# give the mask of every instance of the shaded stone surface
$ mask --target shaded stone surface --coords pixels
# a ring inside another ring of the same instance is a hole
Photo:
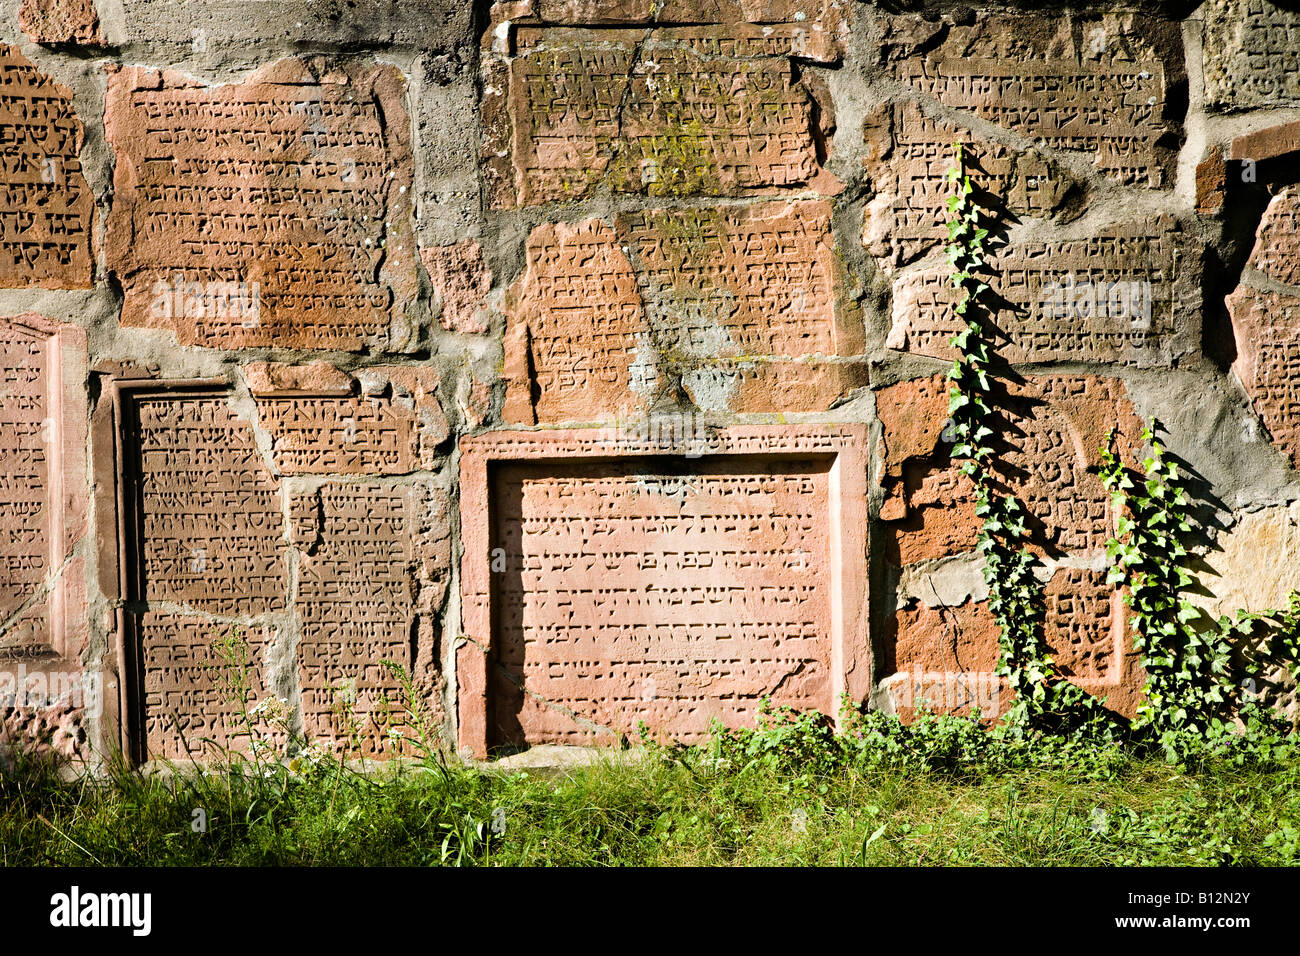
[[[923,709],[938,713],[982,714],[986,718],[1004,713],[1014,700],[1004,680],[996,675],[999,653],[999,629],[985,601],[969,601],[957,606],[929,606],[918,602],[897,611],[887,624],[885,675],[877,696],[878,701],[905,719],[912,719]],[[1128,614],[1120,591],[1105,583],[1105,572],[1060,567],[1045,585],[1044,638],[1062,676],[1094,695],[1105,699],[1109,709],[1133,717],[1145,678],[1127,632]]]
[[[1264,212],[1241,283],[1226,300],[1236,341],[1237,357],[1232,368],[1275,445],[1300,468],[1300,187],[1292,186],[1277,192]]]
[[[1185,80],[1180,24],[1143,13],[1092,14],[984,14],[966,26],[905,16],[888,20],[881,52],[891,73],[921,95],[946,106],[965,111],[1051,149],[1090,154],[1098,171],[1126,185],[1160,188],[1170,186],[1181,120],[1172,90]]]
[[[680,396],[702,412],[779,411],[827,407],[847,389],[865,383],[865,367],[832,359],[859,353],[863,338],[839,300],[828,204],[817,200],[730,209],[678,211],[655,210],[618,216],[613,227],[600,220],[537,227],[529,238],[527,270],[509,296],[505,368],[507,396],[504,414],[508,422],[597,421],[639,413],[668,396]]]
[[[85,288],[91,285],[93,262],[91,236],[94,199],[84,177],[80,157],[85,128],[73,109],[73,92],[41,72],[14,47],[0,43],[0,68],[4,89],[0,97],[0,166],[3,170],[0,209],[0,287],[37,286],[56,289]]]
[[[1108,227],[1087,238],[1045,240],[1006,246],[989,258],[990,303],[994,304],[993,331],[998,353],[1011,362],[1082,361],[1143,366],[1168,365],[1197,352],[1200,342],[1199,243],[1185,235],[1170,216]],[[951,284],[947,265],[905,273],[895,281],[888,347],[946,359],[956,356],[948,342],[960,326],[954,311],[958,296]]]
[[[180,344],[227,348],[252,347],[409,350],[415,341],[404,310],[417,291],[410,191],[413,173],[402,75],[392,67],[328,69],[302,61],[284,60],[261,69],[241,83],[210,87],[176,73],[137,68],[110,68],[105,120],[107,138],[118,154],[106,242],[109,265],[124,285],[121,325],[173,329]]]
[[[468,642],[458,653],[461,744],[477,754],[490,747],[546,742],[608,742],[645,719],[660,732],[681,740],[700,740],[714,716],[735,727],[749,722],[761,696],[829,712],[842,689],[861,688],[869,676],[865,626],[865,519],[863,431],[853,426],[751,427],[720,428],[692,458],[680,457],[684,446],[623,436],[614,429],[532,433],[500,433],[462,442],[462,601]],[[482,489],[493,498],[492,516],[465,504]]]
[[[1120,382],[1109,378],[1063,376],[1037,376],[1011,388],[1005,399],[1012,431],[1008,437],[1011,446],[994,465],[997,478],[1018,495],[1031,517],[1031,544],[1038,552],[1092,554],[1102,550],[1111,532],[1109,497],[1095,469],[1100,463],[1100,448],[1110,427],[1118,428],[1120,454],[1130,455],[1141,426]],[[899,567],[974,550],[978,528],[972,485],[949,457],[950,444],[946,439],[948,384],[937,377],[901,383],[881,390],[877,397],[883,424],[883,465],[879,480],[886,492],[880,513],[885,525],[885,558]]]
[[[1207,0],[1199,10],[1204,21],[1203,58],[1206,102],[1211,109],[1227,111],[1256,106],[1274,106],[1300,103],[1300,13],[1266,0]]]
[[[1080,214],[1087,188],[1052,160],[1035,149],[1017,149],[973,135],[969,129],[928,116],[913,102],[886,103],[869,114],[863,126],[868,151],[866,162],[874,193],[864,215],[864,242],[869,252],[889,266],[907,263],[948,242],[946,198],[952,193],[944,175],[954,162],[953,143],[964,143],[965,164],[977,188],[990,194],[1012,215],[1069,222]]]

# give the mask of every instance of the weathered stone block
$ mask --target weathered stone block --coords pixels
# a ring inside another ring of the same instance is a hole
[[[0,67],[4,76],[4,91],[0,98],[0,121],[5,133],[0,139],[0,164],[3,168],[3,199],[0,203],[0,287],[89,288],[93,267],[91,236],[94,199],[84,177],[80,157],[85,128],[72,109],[73,92],[41,72],[14,47],[0,43]]]
[[[618,216],[613,227],[601,220],[539,226],[529,238],[527,271],[509,292],[505,371],[507,395],[504,417],[510,422],[598,421],[638,414],[668,397],[683,397],[702,412],[781,411],[823,409],[850,388],[867,383],[863,365],[834,360],[860,353],[863,333],[840,302],[828,204],[819,200],[710,210],[656,210]]]
[[[300,366],[256,362],[243,367],[243,374],[256,401],[260,426],[270,434],[272,461],[280,474],[399,474],[434,466],[437,446],[449,436],[448,424],[437,398],[438,370],[430,366],[368,367],[349,374],[323,362]]]
[[[182,345],[397,351],[410,350],[415,338],[404,308],[418,293],[411,215],[412,162],[402,76],[393,67],[316,69],[303,61],[279,61],[237,83],[212,87],[175,73],[136,68],[110,68],[105,122],[107,138],[118,154],[106,240],[108,262],[123,284],[122,326],[173,329]]]
[[[832,713],[842,691],[862,700],[870,683],[866,604],[865,428],[840,426],[741,426],[651,440],[610,429],[494,433],[461,442],[462,610],[466,643],[458,653],[460,744],[477,754],[498,746],[609,741],[645,720],[655,732],[686,740],[701,740],[714,716],[735,727],[751,720],[759,698]]]
[[[1006,409],[1011,438],[995,469],[996,478],[1019,497],[1031,516],[1032,547],[1050,554],[1094,554],[1102,550],[1112,531],[1109,497],[1096,471],[1107,430],[1117,428],[1121,453],[1129,456],[1141,426],[1120,382],[1110,378],[1041,375],[1010,386],[999,406]],[[886,559],[900,567],[974,550],[978,529],[972,485],[948,455],[953,436],[946,429],[948,384],[941,377],[901,383],[881,390],[876,397],[883,427],[881,484],[886,492],[881,513],[886,535]]]
[[[1112,226],[1088,238],[1044,240],[1004,247],[990,257],[988,278],[992,293],[985,301],[993,304],[997,353],[1010,362],[1082,361],[1147,366],[1170,365],[1199,350],[1201,300],[1198,286],[1201,249],[1169,216],[1150,221]],[[951,284],[948,266],[928,267],[901,275],[895,282],[888,347],[946,359],[956,356],[948,342],[962,326],[954,311],[959,296]]]
[[[1209,0],[1199,8],[1205,26],[1202,46],[1206,104],[1212,109],[1226,111],[1263,106],[1271,107],[1300,103],[1300,14],[1268,0]]]
[[[485,54],[486,136],[482,155],[494,181],[493,199],[499,207],[581,199],[601,188],[658,196],[763,194],[796,187],[812,187],[828,194],[840,185],[822,169],[819,153],[828,133],[812,89],[799,81],[788,55],[801,53],[809,33],[799,26],[658,27],[648,30],[594,30],[527,26],[505,21],[498,28],[508,60]]]
[[[920,94],[949,107],[962,110],[1053,150],[1077,151],[1092,155],[1097,170],[1124,184],[1164,189],[1172,184],[1181,117],[1176,114],[1177,98],[1170,93],[1185,81],[1180,24],[1144,13],[1063,14],[1053,12],[1028,14],[981,14],[968,25],[920,20],[910,16],[889,19],[881,52],[891,73]]]

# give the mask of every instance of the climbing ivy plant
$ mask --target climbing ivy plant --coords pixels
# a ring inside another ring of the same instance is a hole
[[[1257,692],[1267,665],[1284,665],[1295,682],[1300,677],[1300,594],[1292,590],[1286,611],[1245,612],[1210,620],[1184,596],[1193,579],[1186,567],[1189,557],[1188,542],[1193,531],[1183,475],[1175,462],[1169,461],[1152,423],[1143,428],[1142,440],[1152,451],[1141,461],[1143,475],[1135,481],[1115,452],[1115,429],[1111,429],[1103,446],[1101,476],[1111,494],[1116,520],[1115,535],[1107,544],[1112,564],[1107,581],[1127,587],[1124,598],[1131,610],[1134,643],[1148,677],[1135,729],[1151,731],[1171,757],[1180,755],[1189,737],[1210,738],[1232,731],[1238,719],[1250,727],[1282,730],[1281,717],[1264,707]],[[1261,628],[1269,635],[1262,648],[1254,638]]]
[[[1106,721],[1097,701],[1061,677],[1045,643],[1043,586],[1035,573],[1039,563],[1029,548],[1026,512],[1015,496],[1002,493],[994,473],[997,415],[993,391],[993,357],[983,299],[989,287],[982,277],[986,272],[986,248],[989,238],[965,163],[963,146],[956,144],[954,164],[946,173],[952,192],[947,201],[948,259],[951,267],[950,280],[960,295],[954,311],[963,325],[950,341],[958,354],[949,371],[949,414],[955,443],[951,454],[973,483],[980,528],[977,545],[984,558],[983,574],[990,591],[988,606],[1000,630],[999,674],[1015,697],[1004,721],[1014,732],[1095,729]]]

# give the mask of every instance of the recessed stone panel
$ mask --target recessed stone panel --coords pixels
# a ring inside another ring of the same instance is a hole
[[[731,726],[748,725],[762,696],[803,708],[834,712],[840,691],[860,692],[869,680],[865,620],[865,430],[858,426],[805,426],[782,428],[735,427],[712,432],[705,446],[629,439],[610,430],[493,434],[462,442],[463,612],[467,639],[458,656],[461,744],[475,752],[541,743],[608,743],[645,721],[657,733],[683,740],[702,740],[713,717]],[[494,502],[490,511],[468,503],[480,499],[480,489]]]
[[[1048,148],[1090,154],[1098,171],[1124,184],[1158,188],[1171,187],[1180,120],[1171,90],[1183,82],[1181,24],[1135,11],[1131,13],[1073,15],[1054,13],[1017,15],[981,14],[968,26],[903,17],[890,19],[881,49],[891,73],[917,93],[943,105],[962,110]]]
[[[0,525],[0,659],[64,659],[80,653],[86,636],[86,601],[83,560],[72,552],[84,531],[87,506],[85,377],[86,373],[86,340],[80,328],[58,324],[31,313],[14,318],[0,318]]]
[[[412,165],[402,77],[393,67],[337,69],[314,74],[303,61],[280,61],[237,83],[210,87],[178,74],[131,67],[110,71],[105,123],[108,140],[116,152],[114,200],[107,227],[108,262],[123,284],[122,326],[172,329],[182,345],[400,351],[413,347],[414,330],[408,326],[404,308],[418,293],[410,200]]]
[[[1052,239],[1004,247],[990,257],[987,278],[992,290],[984,301],[994,307],[995,350],[1009,362],[1072,361],[1148,366],[1169,365],[1199,349],[1200,296],[1197,280],[1201,252],[1198,243],[1184,236],[1175,222],[1166,217],[1149,222],[1112,226],[1085,238]],[[962,325],[954,312],[958,297],[950,281],[949,267],[927,267],[901,275],[895,282],[888,347],[946,359],[956,356],[949,341]]]
[[[859,354],[863,337],[839,299],[829,204],[819,200],[708,210],[654,210],[617,216],[614,227],[601,220],[537,227],[529,238],[527,271],[511,290],[506,344],[507,422],[598,421],[637,414],[669,397],[683,398],[704,412],[787,411],[826,408],[851,387],[866,384],[864,366],[834,360]]]
[[[1254,107],[1272,107],[1300,103],[1300,12],[1266,0],[1207,0],[1198,11],[1204,22],[1203,63],[1206,101],[1210,108],[1225,111]]]
[[[90,241],[94,200],[83,175],[80,154],[85,129],[73,110],[73,92],[41,72],[14,47],[0,43],[0,67],[4,89],[0,96],[0,163],[3,167],[3,202],[0,206],[0,287],[89,288],[93,266]]]

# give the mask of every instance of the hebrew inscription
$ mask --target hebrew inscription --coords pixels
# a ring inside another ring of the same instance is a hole
[[[530,205],[583,198],[602,185],[617,192],[640,192],[651,196],[744,195],[813,184],[821,172],[817,141],[823,137],[812,92],[798,81],[788,55],[801,53],[810,42],[807,29],[788,25],[727,28],[668,27],[645,30],[585,30],[520,26],[507,22],[500,28],[513,36],[513,56],[505,61],[489,54],[485,59],[485,75],[509,87],[486,95],[508,96],[509,110],[485,110],[511,129],[488,135],[484,158],[500,183],[497,205]]]
[[[1081,211],[1087,188],[1053,161],[1034,149],[1018,150],[974,136],[968,129],[924,115],[914,102],[886,104],[869,116],[863,128],[869,151],[867,160],[875,194],[864,218],[864,243],[871,254],[891,265],[905,264],[947,242],[947,198],[952,191],[944,176],[953,162],[953,142],[966,143],[966,162],[976,185],[994,196],[1012,215],[1071,222]]]
[[[412,346],[403,306],[416,296],[415,252],[410,219],[411,157],[402,79],[394,67],[330,72],[317,79],[301,61],[280,61],[239,83],[211,87],[177,76],[135,67],[110,72],[106,117],[106,133],[118,156],[107,236],[109,266],[122,278],[125,300],[120,324],[174,330],[181,344],[226,348],[255,347],[404,350]]]
[[[496,545],[505,551],[506,570],[497,590],[500,612],[497,652],[502,671],[493,690],[498,743],[577,743],[634,730],[638,719],[680,739],[702,739],[713,716],[735,726],[750,717],[764,693],[799,709],[829,710],[829,550],[825,520],[828,480],[825,468],[806,462],[773,464],[754,475],[738,462],[711,464],[686,475],[634,465],[510,465],[495,479]]]
[[[1109,227],[1088,238],[1044,240],[1005,248],[990,258],[990,284],[998,306],[995,321],[1002,334],[996,350],[1009,362],[1084,361],[1142,366],[1168,365],[1197,348],[1199,336],[1199,295],[1194,276],[1201,252],[1194,241],[1184,237],[1174,220],[1164,219]],[[955,355],[948,341],[959,330],[954,310],[956,302],[947,267],[927,267],[901,276],[894,284],[893,319],[887,347],[948,359]]]
[[[94,201],[83,175],[80,156],[84,130],[72,107],[72,91],[49,78],[11,46],[0,43],[0,164],[3,168],[3,201],[0,205],[0,287],[38,286],[57,289],[90,287],[93,266],[90,238]]]
[[[436,560],[428,551],[430,504],[417,488],[332,482],[294,500],[294,536],[302,555],[295,606],[302,629],[298,657],[299,681],[304,730],[309,736],[339,740],[359,731],[368,756],[392,752],[397,744],[389,730],[407,732],[405,700],[397,671],[382,662],[389,661],[411,676],[432,664],[432,647],[425,647],[425,659],[416,659],[415,613],[421,584],[446,586],[445,554]],[[437,514],[445,514],[445,502],[439,494],[433,508]],[[431,559],[421,572],[420,558]]]
[[[85,615],[81,560],[69,557],[76,540],[81,535],[86,508],[85,441],[85,402],[81,399],[85,366],[85,338],[80,329],[58,325],[32,313],[13,319],[0,319],[0,513],[0,622],[0,658],[38,658],[77,652]]]
[[[861,366],[825,360],[861,351],[861,333],[843,319],[837,292],[829,203],[806,201],[735,209],[676,211],[656,210],[617,216],[613,227],[598,219],[571,226],[543,224],[529,236],[527,272],[510,292],[506,354],[506,421],[604,420],[650,408],[665,395],[682,394],[704,411],[777,411],[828,406],[843,390],[866,382]]]
[[[971,26],[933,24],[904,17],[890,22],[883,48],[892,73],[918,93],[943,105],[960,109],[1055,150],[1080,151],[1093,155],[1096,169],[1125,184],[1165,189],[1173,180],[1173,147],[1180,125],[1166,96],[1170,85],[1181,80],[1182,41],[1179,23],[1137,14],[1106,14],[1097,16],[1039,15],[984,16]],[[920,56],[916,49],[928,43],[938,44]]]
[[[1199,9],[1205,24],[1203,58],[1207,106],[1223,110],[1259,106],[1276,106],[1300,103],[1300,12],[1266,0],[1209,0]]]

